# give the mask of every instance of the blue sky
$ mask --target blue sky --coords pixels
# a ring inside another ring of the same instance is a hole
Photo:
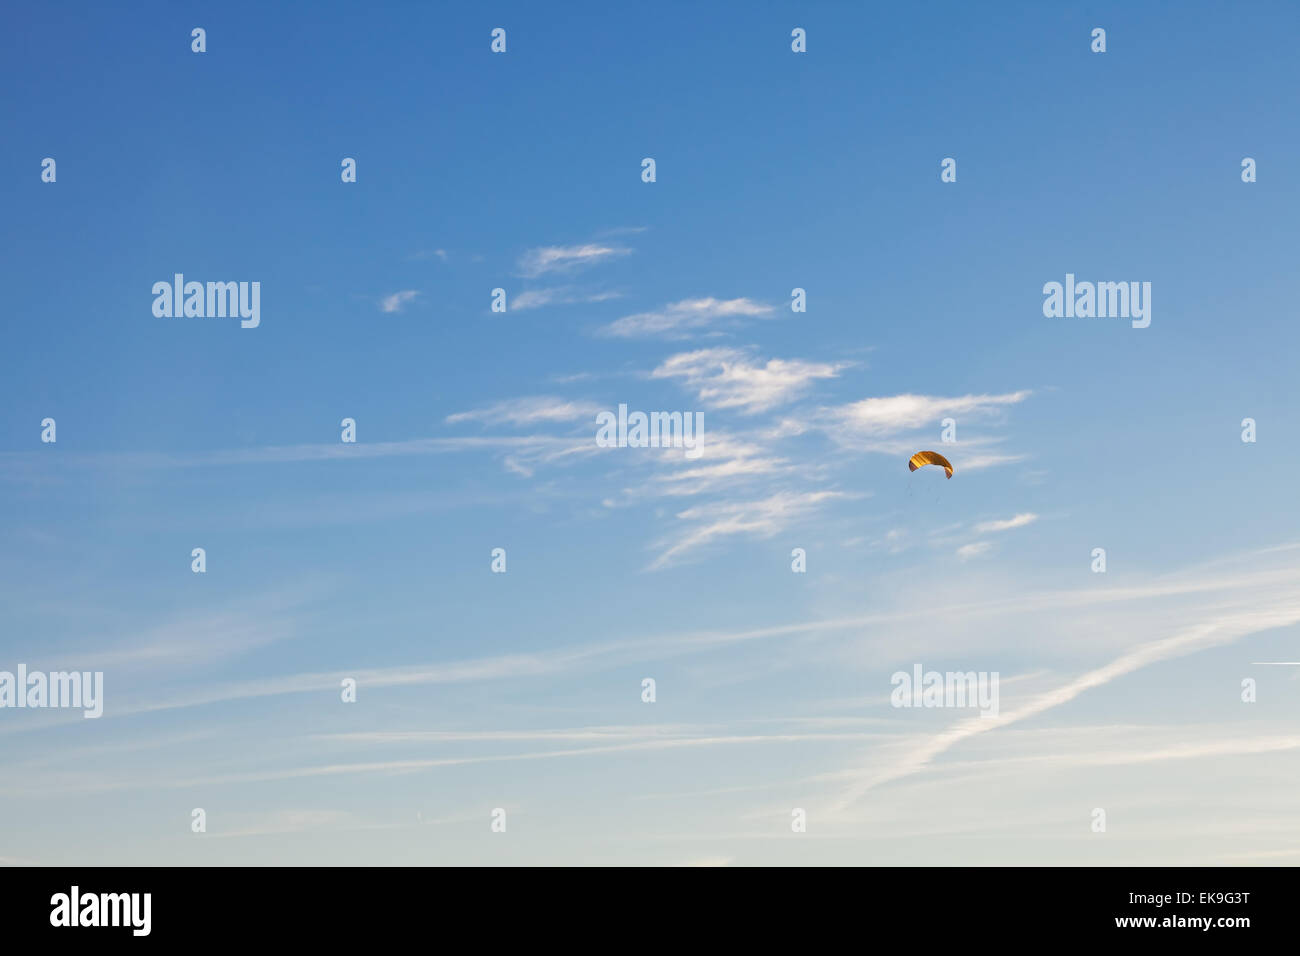
[[[1300,84],[1292,47],[1300,12],[1281,2],[1223,12],[1209,4],[941,5],[914,12],[851,4],[665,4],[646,9],[595,4],[319,5],[307,12],[245,4],[17,10],[4,37],[5,374],[0,379],[0,668],[103,670],[106,714],[0,709],[1,814],[0,861],[23,863],[1293,863],[1299,855],[1300,668],[1253,664],[1300,659],[1293,279]],[[1001,674],[1001,716],[890,707],[891,674],[914,666]],[[154,316],[151,286],[180,272],[197,281],[260,281],[262,322]],[[1065,278],[1152,283],[1152,321],[1044,317],[1042,286]],[[596,411],[703,412],[705,454],[596,446]],[[913,449],[948,453],[957,475],[905,468]],[[791,833],[791,808],[808,810],[808,833]],[[341,678],[358,679],[357,703],[340,701]],[[957,443],[940,445],[942,418],[957,420]],[[492,28],[507,30],[507,53],[489,52]],[[193,27],[207,29],[207,53],[190,52]],[[506,834],[488,829],[494,807],[508,811]],[[807,29],[807,53],[790,51],[792,28]],[[1090,52],[1092,28],[1107,29],[1107,52]],[[1241,182],[1242,157],[1257,160],[1258,182]],[[208,832],[190,832],[192,808],[206,809]],[[339,441],[344,417],[357,421],[357,444]],[[357,182],[340,182],[342,158],[356,158]],[[791,549],[806,549],[807,573],[791,573]],[[939,181],[943,158],[957,159],[957,182]],[[43,418],[57,420],[57,443],[40,442]],[[1242,679],[1258,680],[1258,701],[1241,702]],[[57,160],[57,182],[41,182],[42,158]]]

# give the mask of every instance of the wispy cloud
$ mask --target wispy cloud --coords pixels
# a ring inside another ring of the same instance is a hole
[[[379,304],[384,313],[396,313],[401,311],[407,304],[415,299],[420,293],[416,290],[403,290],[384,297]]]
[[[533,741],[613,742],[619,740],[639,740],[657,737],[683,737],[701,733],[700,728],[692,725],[602,725],[588,727],[534,730],[434,731],[365,731],[318,735],[325,739],[347,743],[370,744],[406,744],[411,743]]]
[[[750,351],[730,348],[714,348],[681,353],[670,357],[652,372],[652,378],[680,379],[685,386],[696,391],[699,400],[709,408],[735,409],[747,414],[761,412],[799,398],[816,380],[834,378],[845,365],[801,360],[770,359],[765,362],[754,358]]]
[[[1036,521],[1039,516],[1033,513],[1020,513],[1009,519],[984,522],[976,525],[975,531],[980,534],[1004,531],[1026,526]]]
[[[207,672],[219,662],[250,654],[275,643],[290,640],[301,635],[300,612],[330,590],[323,581],[284,582],[272,591],[242,596],[216,608],[195,607],[165,616],[157,623],[118,634],[99,632],[93,641],[64,646],[34,645],[26,654],[29,661],[57,670],[74,665],[77,670],[105,670],[119,677],[141,673],[176,675]]]
[[[60,464],[94,469],[104,467],[172,468],[368,459],[481,451],[503,453],[515,453],[532,451],[564,453],[579,450],[573,438],[547,435],[441,437],[382,442],[328,443],[270,446],[187,453],[148,452],[102,452],[74,453],[61,457]],[[0,473],[12,468],[21,469],[39,461],[39,456],[24,452],[0,452]],[[580,443],[599,451],[593,440]]]
[[[1048,612],[1057,621],[1068,611],[1095,612],[1118,605],[1141,632],[1149,632],[1153,622],[1173,621],[1185,627],[1171,639],[1144,644],[1109,666],[1051,692],[1049,708],[1096,684],[1096,674],[1108,679],[1154,661],[1226,643],[1248,633],[1300,620],[1300,595],[1295,590],[1297,545],[1236,556],[1233,562],[1254,561],[1274,554],[1291,560],[1271,570],[1252,567],[1226,574],[1221,561],[1170,577],[1132,585],[1025,592],[1021,589],[1003,596],[927,606],[926,615],[935,628],[986,619]],[[905,599],[898,608],[870,613],[730,630],[654,633],[640,638],[557,648],[549,651],[454,661],[283,675],[189,688],[171,697],[152,686],[147,695],[133,701],[123,696],[104,718],[230,701],[336,690],[342,677],[352,677],[368,688],[512,680],[582,672],[763,641],[804,637],[860,634],[866,629],[885,629],[915,620],[915,603]],[[713,524],[731,515],[742,518],[736,525],[705,534],[695,545],[728,533],[761,535],[781,526],[783,518],[802,516],[831,495],[825,493],[812,501],[788,495],[773,500],[683,512],[687,518]],[[1177,601],[1184,612],[1180,620],[1166,604],[1153,608],[1148,619],[1139,619],[1135,603],[1149,601]],[[1002,718],[976,718],[975,723],[991,729],[1027,715],[1019,710],[1003,712]],[[1213,619],[1196,632],[1184,625],[1208,615]],[[1086,642],[1094,641],[1094,627],[1086,626]],[[1209,595],[1221,594],[1217,605]]]
[[[58,466],[84,468],[92,472],[100,467],[154,469],[378,460],[393,457],[482,453],[498,458],[508,471],[528,478],[541,466],[567,466],[605,451],[595,441],[594,407],[578,401],[560,405],[535,409],[537,422],[571,420],[573,424],[569,435],[527,434],[502,434],[412,439],[384,442],[329,443],[288,446],[271,446],[188,453],[133,452],[73,453],[60,457]],[[14,479],[47,467],[48,457],[26,452],[0,452],[0,479]],[[503,407],[495,419],[491,408],[463,412],[457,422],[477,419],[496,424],[508,424],[512,416],[521,422],[529,413],[525,406],[513,410]],[[590,412],[592,429],[585,435],[574,428]]]
[[[660,544],[661,551],[649,567],[653,570],[669,566],[688,553],[723,538],[735,536],[771,537],[798,520],[805,518],[826,502],[847,496],[842,492],[818,491],[814,492],[781,492],[760,500],[740,502],[719,501],[690,508],[676,514],[676,518],[688,525],[687,529],[671,536]]]
[[[868,732],[798,732],[769,734],[705,734],[651,735],[592,745],[548,750],[350,762],[339,762],[224,774],[214,774],[188,779],[177,776],[142,780],[138,775],[124,775],[111,781],[97,774],[72,772],[58,777],[60,792],[101,792],[140,789],[165,789],[238,783],[252,783],[371,773],[392,774],[431,769],[505,762],[550,760],[627,753],[777,744],[805,744],[813,742],[866,742],[879,735]],[[231,836],[292,832],[345,822],[349,817],[332,811],[294,811],[227,834]],[[26,775],[0,781],[0,795],[42,793],[49,782]],[[519,739],[508,735],[499,740]],[[542,737],[537,740],[563,739]]]
[[[593,403],[575,401],[552,396],[534,396],[500,401],[486,407],[453,414],[446,417],[446,422],[450,424],[473,421],[494,425],[507,424],[516,426],[555,422],[570,422],[585,420],[593,422],[593,442],[594,438],[594,420],[601,407]]]
[[[520,274],[527,278],[535,278],[548,273],[564,273],[591,266],[630,254],[632,249],[622,246],[604,243],[586,243],[572,246],[545,246],[528,250],[519,260],[518,267]]]
[[[734,488],[738,481],[787,472],[792,467],[787,459],[764,454],[756,447],[717,443],[711,435],[710,442],[703,444],[700,460],[684,460],[673,455],[670,461],[681,466],[657,476],[650,487],[659,494],[674,496],[689,496],[720,488]]]
[[[658,335],[677,336],[705,328],[720,320],[733,320],[739,318],[766,317],[775,313],[775,307],[745,298],[724,300],[711,297],[679,300],[658,310],[625,316],[604,327],[601,333],[616,337],[638,337]]]
[[[1027,456],[1023,454],[978,453],[970,455],[963,455],[959,458],[963,472],[976,471],[1008,464],[1014,464],[1025,460]],[[972,443],[963,443],[966,447],[971,447]]]
[[[242,825],[229,830],[214,831],[209,838],[231,838],[272,835],[347,828],[356,825],[355,816],[345,811],[306,809],[291,809],[279,811],[259,818],[246,820]]]
[[[1035,696],[1023,705],[994,717],[980,717],[961,721],[941,733],[925,738],[889,766],[862,772],[836,803],[834,809],[840,812],[855,803],[868,791],[882,784],[920,772],[937,757],[963,741],[1037,715],[1069,702],[1085,692],[1155,663],[1236,641],[1248,635],[1300,622],[1300,599],[1292,586],[1269,595],[1263,604],[1257,588],[1248,601],[1238,603],[1236,607],[1225,607],[1209,619],[1186,627],[1167,637],[1139,644],[1109,662],[1055,688]],[[1213,583],[1205,582],[1202,587],[1215,589]]]
[[[788,475],[795,470],[790,460],[774,451],[770,443],[755,439],[751,433],[733,433],[723,430],[709,430],[706,439],[697,445],[698,456],[686,458],[676,449],[663,449],[648,456],[653,473],[617,494],[607,496],[601,501],[606,508],[622,507],[648,498],[696,496],[710,492],[753,493],[751,485],[762,480]],[[638,476],[645,468],[637,468]]]
[[[608,291],[594,292],[583,292],[567,286],[559,287],[526,290],[515,295],[510,302],[510,309],[517,311],[556,305],[596,303],[621,298],[621,293]]]
[[[967,416],[987,416],[1006,406],[1020,403],[1032,393],[1028,389],[1014,392],[992,395],[988,394],[947,397],[912,394],[870,398],[835,408],[823,409],[823,418],[847,435],[869,438],[881,438],[929,425],[937,425],[944,417]]]
[[[596,238],[605,238],[613,236],[626,235],[634,235],[644,233],[649,231],[649,227],[643,226],[620,226],[602,230],[596,234]]]
[[[972,530],[977,535],[993,534],[1027,526],[1038,520],[1038,515],[1026,512],[1018,514],[1008,519],[987,521],[976,524]],[[989,554],[992,550],[992,544],[987,541],[974,541],[962,545],[956,549],[956,556],[963,561]],[[940,546],[952,540],[941,531],[934,543]]]

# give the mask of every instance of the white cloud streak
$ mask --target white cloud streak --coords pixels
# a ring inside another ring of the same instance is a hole
[[[1152,664],[1229,643],[1251,634],[1300,622],[1300,599],[1293,588],[1286,593],[1275,595],[1272,604],[1224,613],[1212,620],[1188,627],[1168,637],[1144,643],[1062,685],[1032,698],[1022,706],[994,717],[979,717],[962,721],[940,733],[924,739],[890,767],[862,773],[833,806],[834,813],[847,810],[873,788],[919,772],[931,764],[934,759],[965,740],[1038,715],[1068,702],[1082,694]]]
[[[396,313],[402,311],[406,304],[414,300],[420,293],[416,290],[404,290],[385,296],[379,304],[384,313]]]
[[[825,502],[846,497],[845,493],[830,491],[800,493],[781,492],[757,501],[735,502],[715,502],[690,508],[678,513],[675,517],[691,526],[661,544],[662,550],[650,565],[651,570],[663,568],[675,563],[688,553],[727,537],[738,536],[771,537],[798,520],[804,519]]]
[[[990,415],[1003,407],[1021,402],[1031,394],[1027,389],[1015,392],[995,395],[986,394],[946,397],[909,394],[865,399],[851,404],[822,410],[824,419],[847,435],[859,438],[881,438],[929,425],[935,425],[945,417]]]
[[[789,402],[801,396],[817,380],[834,378],[845,365],[828,363],[781,359],[757,360],[747,351],[729,348],[712,348],[676,354],[667,359],[652,372],[652,378],[681,380],[685,386],[695,391],[699,400],[709,408],[737,410],[744,414],[758,413]]]
[[[519,259],[518,267],[521,275],[528,278],[535,278],[548,273],[564,273],[591,266],[630,254],[632,250],[622,246],[599,243],[586,243],[572,246],[545,246],[529,250]]]
[[[602,408],[594,403],[574,401],[553,396],[534,396],[501,401],[482,408],[451,414],[444,420],[450,424],[475,421],[493,425],[509,424],[514,426],[585,421],[592,422],[593,443],[595,432],[595,417]]]
[[[605,291],[601,292],[584,292],[568,287],[555,287],[526,290],[515,295],[509,302],[509,307],[513,312],[556,305],[595,303],[613,300],[621,297],[621,293]]]
[[[660,309],[625,316],[602,328],[602,334],[614,337],[645,337],[658,335],[676,337],[707,328],[721,320],[734,321],[738,319],[773,316],[776,308],[744,297],[726,300],[707,297],[674,301]]]
[[[1039,515],[1031,513],[1020,513],[1009,519],[984,522],[976,525],[975,531],[980,534],[999,532],[1026,526],[1036,521]]]

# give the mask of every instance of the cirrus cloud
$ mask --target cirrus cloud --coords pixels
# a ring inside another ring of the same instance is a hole
[[[477,421],[493,425],[528,425],[544,422],[569,422],[587,419],[592,421],[601,408],[593,403],[576,401],[553,396],[534,396],[501,401],[485,407],[448,415],[445,420],[449,424],[472,421]]]
[[[383,297],[380,303],[381,310],[385,313],[394,313],[402,311],[406,304],[412,301],[420,294],[418,290],[403,290]]]
[[[602,328],[601,334],[614,337],[641,337],[657,335],[682,336],[689,331],[705,328],[716,321],[750,317],[766,317],[775,313],[775,307],[743,297],[727,300],[705,297],[676,301],[656,310],[628,315]]]
[[[796,359],[755,359],[750,351],[730,348],[711,348],[676,354],[667,359],[651,373],[651,378],[678,379],[687,387],[696,391],[700,401],[712,408],[736,409],[745,414],[761,412],[786,403],[802,395],[816,380],[834,378],[847,363],[814,362]]]
[[[960,415],[987,416],[1004,406],[1020,403],[1032,393],[1028,389],[996,395],[983,394],[948,397],[907,394],[866,399],[847,405],[825,410],[825,416],[843,429],[863,437],[882,437],[934,423],[945,417]]]
[[[528,250],[519,260],[518,266],[521,276],[532,278],[554,272],[567,272],[597,264],[615,258],[630,254],[632,250],[626,247],[599,243],[586,243],[572,246],[545,246]]]

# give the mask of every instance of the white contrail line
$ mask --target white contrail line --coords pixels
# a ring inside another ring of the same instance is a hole
[[[842,812],[850,807],[868,791],[881,784],[919,772],[934,758],[965,739],[1036,715],[1073,699],[1087,690],[1097,687],[1153,663],[1234,641],[1248,634],[1296,623],[1300,618],[1300,603],[1292,602],[1271,610],[1245,612],[1195,627],[1174,636],[1142,644],[1108,663],[1033,699],[1020,709],[997,716],[972,718],[928,739],[896,765],[857,782],[832,806],[832,812]]]

